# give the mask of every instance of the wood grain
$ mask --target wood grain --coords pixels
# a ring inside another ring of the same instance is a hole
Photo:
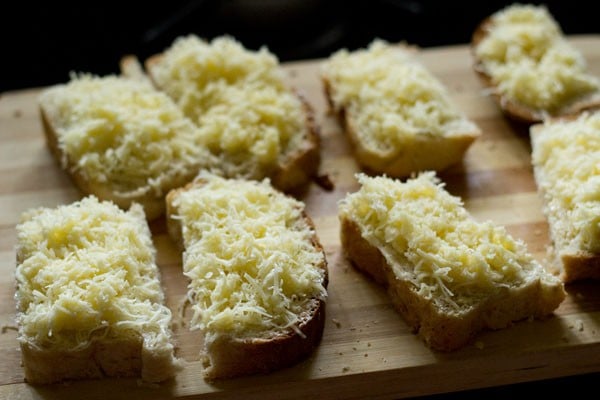
[[[306,398],[311,396],[345,398],[397,398],[446,392],[600,371],[600,292],[594,282],[568,286],[569,296],[551,319],[519,323],[508,329],[480,334],[476,344],[449,354],[436,353],[425,347],[393,310],[383,290],[352,269],[340,253],[337,201],[357,187],[354,176],[358,168],[337,122],[328,111],[318,74],[320,65],[317,60],[286,64],[292,84],[304,93],[315,109],[323,141],[321,173],[328,174],[336,188],[330,193],[313,184],[303,197],[326,251],[330,272],[330,279],[326,326],[321,345],[309,359],[293,367],[268,375],[251,377],[210,384],[202,380],[198,354],[202,340],[198,332],[189,332],[184,323],[175,327],[179,356],[185,360],[185,367],[172,382],[156,387],[141,386],[130,379],[74,382],[67,385],[36,387],[24,383],[14,323],[15,226],[21,212],[31,207],[52,206],[73,201],[80,197],[65,174],[58,168],[45,146],[37,109],[38,89],[0,94],[0,324],[4,325],[0,339],[0,398],[38,399],[237,398]],[[529,139],[526,130],[507,121],[490,98],[486,97],[472,69],[469,51],[466,45],[423,50],[420,59],[449,89],[458,106],[481,127],[483,134],[467,153],[462,163],[441,174],[450,192],[463,197],[467,208],[479,219],[490,219],[506,226],[512,234],[524,240],[538,259],[544,263],[548,242],[548,232],[531,172]],[[176,315],[186,290],[179,254],[165,233],[163,221],[151,225],[169,306]],[[593,74],[600,75],[600,35],[570,37],[573,44],[584,53]]]

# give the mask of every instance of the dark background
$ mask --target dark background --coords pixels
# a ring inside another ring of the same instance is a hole
[[[377,37],[392,41],[404,41],[424,47],[467,43],[475,27],[483,18],[512,2],[493,0],[484,1],[380,0],[359,1],[323,0],[220,0],[130,2],[120,1],[59,3],[55,2],[40,3],[13,0],[12,5],[0,7],[0,91],[53,84],[68,81],[70,71],[89,72],[100,75],[118,72],[118,62],[122,55],[132,53],[143,59],[168,47],[176,36],[193,33],[208,39],[224,34],[231,34],[252,50],[265,45],[283,61],[323,57],[342,47],[353,49],[365,46]],[[544,1],[566,34],[598,33],[599,24],[594,1]]]

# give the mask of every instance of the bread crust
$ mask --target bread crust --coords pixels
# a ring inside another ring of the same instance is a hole
[[[261,334],[247,337],[238,337],[230,335],[220,335],[213,337],[205,336],[205,344],[201,355],[204,368],[203,375],[208,380],[216,380],[260,373],[268,373],[294,364],[307,357],[318,344],[322,336],[325,322],[325,301],[313,297],[307,304],[306,308],[299,318],[298,328],[301,333],[291,328],[278,332],[265,332]],[[179,249],[184,249],[181,220],[171,217],[177,214],[177,209],[174,203],[179,195],[184,192],[204,184],[201,179],[178,189],[173,190],[166,196],[167,208],[167,229],[170,237],[177,245]],[[323,269],[324,273],[323,287],[327,287],[328,279],[328,271],[323,248],[317,237],[312,219],[303,212],[302,217],[315,233],[311,238],[312,245],[324,255],[323,263],[317,266]]]
[[[482,60],[478,59],[476,52],[476,48],[487,36],[493,25],[492,17],[486,17],[476,28],[472,36],[471,43],[471,53],[474,61],[473,68],[483,85],[489,89],[492,97],[506,116],[518,122],[528,124],[538,123],[550,117],[563,117],[576,115],[585,110],[600,106],[600,92],[595,92],[578,98],[552,113],[547,110],[538,109],[530,107],[515,101],[508,97],[501,94],[498,90],[484,66]]]
[[[351,144],[356,160],[366,172],[373,174],[385,174],[392,177],[402,178],[410,176],[414,172],[429,170],[441,171],[460,161],[465,152],[480,134],[478,130],[473,131],[458,132],[448,136],[439,137],[416,135],[413,142],[406,145],[399,154],[387,155],[370,150],[364,146],[358,133],[358,129],[352,121],[352,116],[346,107],[335,107],[333,103],[333,95],[335,90],[329,80],[323,75],[322,79],[325,95],[331,109],[335,111],[338,119]]]
[[[119,194],[113,186],[108,182],[102,182],[92,181],[85,176],[80,170],[76,169],[74,163],[69,156],[62,151],[60,146],[57,132],[52,120],[42,105],[40,107],[40,114],[47,145],[60,167],[64,169],[81,192],[85,194],[93,194],[101,200],[109,200],[113,202],[123,209],[128,209],[134,201],[141,204],[148,220],[153,220],[164,214],[165,208],[164,196],[169,190],[183,185],[192,180],[197,173],[197,169],[191,169],[185,174],[179,174],[167,185],[163,189],[163,195],[156,195],[154,191],[150,190],[143,194],[137,195],[126,196]],[[62,162],[65,160],[66,164]]]
[[[306,136],[302,145],[277,165],[277,167],[267,176],[274,187],[287,193],[294,193],[302,190],[313,180],[317,177],[320,163],[320,131],[314,116],[314,111],[308,101],[296,90],[292,90],[301,102],[305,117]],[[163,90],[152,75],[157,65],[161,64],[164,54],[157,54],[148,58],[144,64],[150,80],[157,89]],[[122,60],[124,65],[123,69],[128,69],[127,64],[133,61]]]
[[[30,343],[21,343],[21,350],[26,379],[29,383],[40,384],[48,384],[75,379],[95,379],[107,377],[139,377],[142,371],[142,342],[140,337],[136,340],[102,341],[95,341],[85,348],[78,350],[53,350],[38,348]],[[158,381],[168,378],[164,377]]]
[[[441,351],[451,351],[467,345],[480,331],[487,329],[499,329],[509,326],[514,322],[530,317],[540,318],[551,314],[566,296],[562,286],[549,287],[538,279],[533,280],[517,288],[504,288],[493,294],[468,310],[457,312],[442,309],[432,301],[419,295],[411,283],[397,278],[392,269],[379,249],[373,246],[363,237],[357,224],[349,218],[341,217],[341,243],[346,256],[356,268],[369,276],[378,283],[385,286],[395,308],[415,333],[419,335],[429,347]]]

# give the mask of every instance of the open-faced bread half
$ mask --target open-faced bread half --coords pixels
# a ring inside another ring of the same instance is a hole
[[[154,219],[164,212],[164,197],[169,190],[183,185],[195,178],[202,163],[208,163],[209,153],[195,142],[197,129],[168,96],[156,90],[148,83],[114,76],[100,77],[82,75],[73,77],[69,83],[48,88],[40,96],[39,101],[44,129],[49,147],[62,168],[66,170],[83,193],[92,194],[103,200],[110,200],[126,210],[134,201],[143,206],[148,219]]]
[[[310,219],[304,212],[304,204],[274,189],[266,180],[261,182],[245,180],[227,179],[208,174],[201,174],[197,182],[170,192],[167,197],[168,230],[171,237],[183,248],[183,272],[189,279],[188,294],[194,314],[191,323],[192,329],[200,329],[204,336],[203,360],[205,377],[210,380],[271,371],[294,364],[311,353],[320,340],[324,326],[327,271],[325,256]]]
[[[514,119],[528,123],[540,122],[546,118],[576,114],[585,109],[600,105],[600,80],[586,72],[586,63],[581,53],[568,42],[560,27],[544,6],[524,5],[516,4],[499,11],[486,19],[476,28],[472,38],[472,50],[475,70],[505,114]]]
[[[231,37],[218,37],[210,43],[191,35],[179,38],[165,51],[146,60],[145,65],[147,73],[155,86],[169,95],[190,119],[198,125],[203,144],[218,160],[211,170],[225,177],[261,180],[267,176],[276,188],[290,192],[303,187],[317,174],[320,160],[318,133],[311,108],[308,103],[285,83],[283,71],[276,58],[264,48],[257,52],[249,51]]]
[[[354,266],[385,286],[394,306],[414,331],[434,350],[449,351],[463,347],[482,330],[504,328],[516,321],[551,314],[566,297],[562,282],[543,268],[527,251],[524,243],[514,239],[504,229],[489,222],[477,222],[465,210],[459,198],[449,195],[431,172],[403,182],[384,177],[359,176],[360,190],[347,196],[340,204],[341,239],[343,250]]]
[[[352,52],[341,50],[330,57],[322,66],[322,76],[326,94],[332,108],[339,116],[352,145],[358,163],[369,172],[382,173],[396,177],[405,177],[414,172],[426,170],[442,170],[462,160],[464,153],[480,134],[478,127],[457,110],[444,86],[416,60],[413,50],[401,45],[393,46],[381,41],[374,41],[369,48]]]
[[[165,305],[150,232],[142,207],[135,203],[128,212],[109,202],[100,202],[91,195],[75,203],[51,209],[39,208],[24,212],[17,227],[18,239],[17,249],[16,290],[18,334],[26,380],[31,383],[47,384],[65,380],[110,377],[140,377],[147,382],[158,382],[171,378],[178,368],[171,339],[171,312]]]
[[[533,125],[530,129],[532,148],[532,160],[536,182],[544,203],[544,212],[549,224],[553,258],[565,282],[588,278],[600,279],[600,111],[583,113],[576,118],[549,120],[542,124]]]

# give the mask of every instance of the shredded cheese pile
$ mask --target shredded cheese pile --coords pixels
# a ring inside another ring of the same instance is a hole
[[[285,85],[283,73],[276,58],[264,48],[257,52],[248,51],[231,37],[219,37],[208,43],[193,35],[178,38],[151,69],[153,80],[178,104],[185,114],[199,126],[198,142],[208,147],[218,160],[214,166],[223,176],[263,179],[293,152],[298,149],[308,133],[306,125],[306,117],[301,100]]]
[[[203,159],[201,147],[195,145],[195,127],[182,113],[168,96],[155,90],[147,83],[111,76],[101,78],[87,75],[73,76],[69,83],[51,88],[41,95],[40,102],[56,130],[59,146],[65,155],[63,167],[70,161],[73,169],[92,181],[100,183],[110,182],[121,195],[137,196],[152,191],[159,195],[168,189],[167,185],[179,174],[189,174],[190,169],[197,171],[199,160]]]
[[[483,63],[485,69],[500,92],[517,102],[539,110],[555,111],[577,98],[600,89],[600,80],[586,73],[586,63],[581,53],[567,42],[559,26],[544,6],[538,6],[517,4],[500,11],[492,16],[488,34],[475,49],[475,54]]]
[[[210,333],[221,333],[242,336],[271,331],[276,332],[288,328],[297,329],[299,318],[311,298],[325,299],[326,295],[324,284],[324,254],[312,244],[314,232],[302,216],[303,204],[272,189],[267,181],[259,182],[240,180],[227,180],[203,173],[203,185],[181,193],[175,203],[182,224],[185,248],[183,267],[185,275],[190,278],[189,293],[193,301],[194,316],[191,325]]]
[[[549,218],[553,238],[557,248],[572,252],[582,250],[594,253],[600,252],[600,113],[584,113],[574,121],[547,122],[533,140],[532,162],[535,168],[536,180],[545,196],[546,203],[545,212]]]
[[[453,106],[446,90],[440,82],[415,60],[408,50],[392,46],[377,39],[365,50],[361,50],[350,53],[346,50],[341,50],[331,56],[322,69],[322,74],[333,89],[331,93],[334,106],[337,110],[345,109],[353,119],[354,130],[366,147],[373,151],[395,154],[401,152],[405,142],[417,135],[446,136],[476,129]]]
[[[362,237],[372,245],[379,248],[398,278],[411,282],[419,295],[455,308],[466,306],[501,287],[510,287],[524,282],[528,270],[539,267],[521,241],[513,239],[504,229],[489,222],[476,222],[463,207],[460,199],[449,194],[431,171],[404,182],[383,177],[368,177],[362,174],[358,176],[362,188],[357,192],[349,195],[340,202],[340,216],[353,221],[359,226]]]
[[[92,196],[72,204],[52,209],[35,209],[23,214],[21,223],[17,226],[18,238],[16,279],[18,308],[19,340],[44,348],[77,350],[88,346],[92,341],[107,337],[113,339],[134,337],[143,338],[145,348],[168,341],[171,316],[170,310],[164,305],[151,237],[142,208],[136,204],[126,213],[110,202],[100,202]]]

